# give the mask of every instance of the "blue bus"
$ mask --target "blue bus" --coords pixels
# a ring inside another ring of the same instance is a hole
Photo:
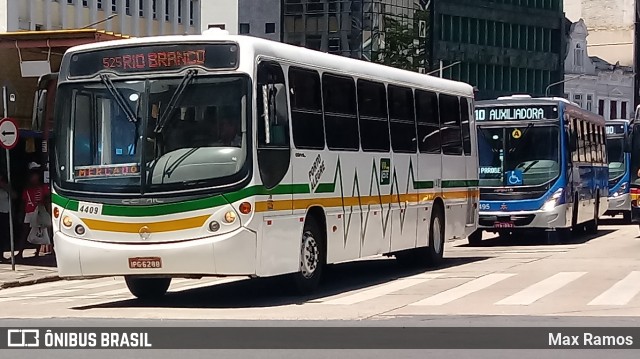
[[[607,148],[607,155],[609,167],[609,206],[606,215],[612,216],[622,214],[625,223],[631,222],[631,208],[630,187],[629,183],[631,175],[630,174],[631,157],[629,141],[630,135],[630,128],[628,120],[609,120],[606,126]]]
[[[483,231],[496,233],[507,238],[518,232],[536,230],[544,232],[550,242],[564,241],[573,232],[585,231],[596,234],[598,227],[598,221],[608,208],[608,168],[606,148],[605,121],[603,117],[587,111],[562,98],[534,98],[524,95],[515,95],[494,100],[477,102],[475,111],[478,135],[480,205],[478,230],[468,237],[470,244],[480,243]]]

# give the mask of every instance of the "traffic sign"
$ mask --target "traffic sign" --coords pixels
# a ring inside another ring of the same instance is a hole
[[[17,124],[13,119],[7,118],[3,118],[0,122],[0,146],[7,150],[11,150],[17,145],[19,137],[19,132]]]

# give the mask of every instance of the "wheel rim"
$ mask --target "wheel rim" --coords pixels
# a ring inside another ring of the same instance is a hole
[[[433,247],[435,253],[440,253],[442,248],[442,233],[441,228],[440,221],[439,217],[436,217],[433,222],[432,231],[434,240]]]
[[[301,265],[301,272],[304,278],[311,278],[315,273],[318,267],[319,259],[319,249],[316,241],[312,233],[307,232],[303,235],[302,242]]]

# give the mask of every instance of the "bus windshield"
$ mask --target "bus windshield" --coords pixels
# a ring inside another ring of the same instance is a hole
[[[537,186],[548,182],[557,178],[560,174],[559,157],[559,130],[557,126],[538,126],[527,125],[518,127],[478,127],[479,160],[480,166],[479,171],[480,187],[525,186]]]
[[[59,128],[56,147],[59,182],[63,188],[110,192],[115,189],[126,192],[178,190],[193,187],[224,185],[240,172],[246,161],[246,139],[248,80],[244,77],[210,77],[198,76],[185,82],[185,78],[166,78],[141,81],[111,81],[65,84],[59,90],[60,98],[69,99],[61,102],[57,121]]]
[[[621,177],[625,174],[626,162],[624,151],[624,139],[620,137],[618,138],[607,138],[607,151],[609,170],[609,180],[615,180]]]

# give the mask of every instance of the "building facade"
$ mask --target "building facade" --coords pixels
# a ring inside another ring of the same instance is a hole
[[[590,34],[585,23],[582,19],[572,24],[568,42],[569,50],[565,62],[565,97],[585,109],[601,115],[607,119],[631,119],[633,115],[633,91],[634,85],[633,68],[629,66],[623,66],[618,63],[612,64],[596,56],[590,56],[587,38]]]
[[[201,28],[201,8],[204,4],[217,3],[222,1],[184,0],[18,0],[1,0],[0,5],[0,32],[7,32],[33,30],[63,30],[68,29],[91,28],[115,32],[132,36],[145,36],[175,34],[188,34],[199,33]]]
[[[417,72],[438,74],[441,65],[443,77],[468,82],[478,88],[477,99],[488,99],[519,92],[542,97],[548,85],[562,80],[564,67],[564,18],[561,0],[309,0],[230,0],[231,7],[238,6],[237,15],[228,16],[229,22],[238,23],[237,33],[273,39],[326,52],[380,63]],[[549,89],[551,94],[562,95],[562,83]]]
[[[633,99],[634,106],[640,105],[640,43],[636,40],[640,38],[640,26],[635,25],[640,23],[640,1],[634,0],[564,0],[567,17],[574,22],[583,19],[587,25],[590,36],[589,49],[591,55],[599,57],[610,63],[619,63],[623,66],[630,66],[635,69]]]

